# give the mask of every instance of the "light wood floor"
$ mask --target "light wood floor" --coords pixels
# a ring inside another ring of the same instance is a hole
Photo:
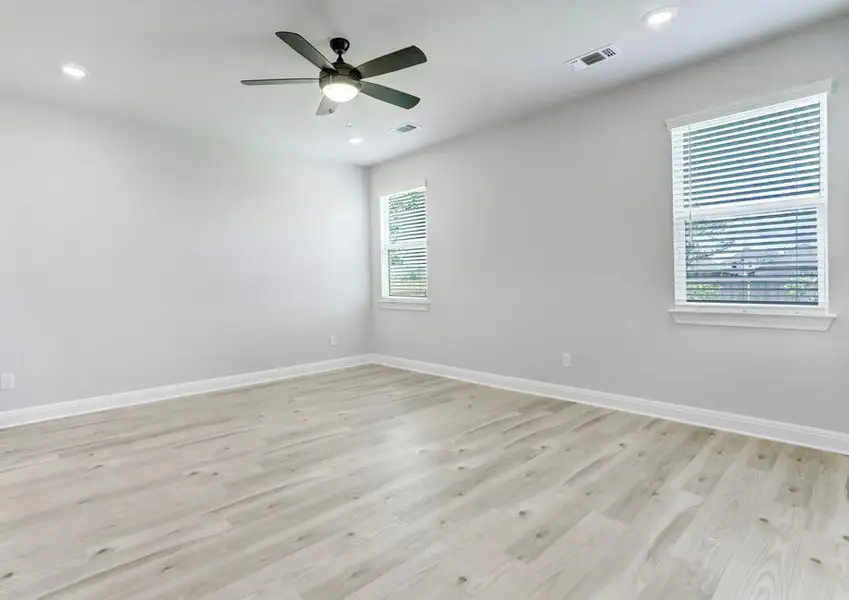
[[[0,431],[0,597],[15,599],[234,599],[315,600],[352,599],[618,600],[849,599],[849,458],[585,406],[543,399],[370,365],[238,392],[175,401]]]

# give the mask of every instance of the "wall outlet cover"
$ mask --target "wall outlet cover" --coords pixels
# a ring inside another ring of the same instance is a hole
[[[568,368],[572,367],[572,359],[571,354],[566,353],[562,353],[561,362],[563,368]]]
[[[2,374],[0,377],[0,390],[10,390],[14,389],[15,385],[15,378],[14,374]]]

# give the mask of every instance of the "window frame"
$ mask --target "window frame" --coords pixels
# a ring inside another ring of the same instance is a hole
[[[827,80],[747,102],[667,121],[672,144],[671,166],[673,181],[672,188],[674,306],[670,311],[675,321],[682,324],[755,327],[827,331],[836,316],[829,313],[828,179],[828,96],[834,82]],[[820,125],[821,129],[820,166],[821,188],[819,193],[790,199],[767,200],[736,206],[688,207],[674,180],[680,157],[675,147],[675,134],[686,127],[703,128],[740,120],[745,113],[768,113],[782,105],[820,102]],[[679,251],[686,242],[686,223],[691,220],[744,216],[769,213],[787,209],[800,209],[813,208],[817,210],[817,241],[822,260],[818,259],[818,305],[812,306],[771,304],[715,303],[687,300],[687,286],[686,263],[682,264],[686,254]]]
[[[429,224],[428,219],[428,212],[427,189],[426,184],[379,196],[380,229],[380,256],[381,290],[380,302],[386,308],[394,308],[418,310],[426,310],[430,302],[429,256],[427,245]],[[425,297],[391,296],[389,282],[389,264],[388,259],[390,251],[403,249],[423,249],[425,253],[425,263],[428,274]],[[389,243],[389,216],[388,212],[390,200],[395,197],[420,191],[424,193],[425,201],[424,209],[425,219],[425,239],[403,241],[394,243]]]

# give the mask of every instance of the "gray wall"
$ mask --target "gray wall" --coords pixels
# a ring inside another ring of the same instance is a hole
[[[0,372],[17,374],[17,389],[0,393],[0,410],[4,410],[353,355],[365,351],[369,324],[366,175],[361,168],[236,151],[140,124],[68,110],[2,100],[0,112]],[[329,348],[329,335],[339,335],[339,347]]]
[[[828,333],[684,326],[674,324],[667,312],[673,303],[672,227],[670,145],[665,119],[832,77],[849,84],[849,20],[842,19],[731,55],[574,102],[528,120],[469,137],[373,168],[371,175],[372,228],[377,231],[377,196],[428,181],[431,311],[405,312],[374,308],[374,351],[397,356],[849,432],[849,91],[843,90],[830,98],[830,237],[832,309],[840,316]],[[565,370],[560,367],[560,351],[573,353],[574,368]],[[373,262],[379,255],[377,236],[372,235]],[[379,273],[373,273],[373,295],[379,294]]]

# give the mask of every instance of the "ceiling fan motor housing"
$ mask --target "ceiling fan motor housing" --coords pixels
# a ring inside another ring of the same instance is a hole
[[[346,39],[337,37],[330,40],[330,46],[333,52],[337,54],[341,59],[341,56],[349,50],[350,46],[350,42]]]

